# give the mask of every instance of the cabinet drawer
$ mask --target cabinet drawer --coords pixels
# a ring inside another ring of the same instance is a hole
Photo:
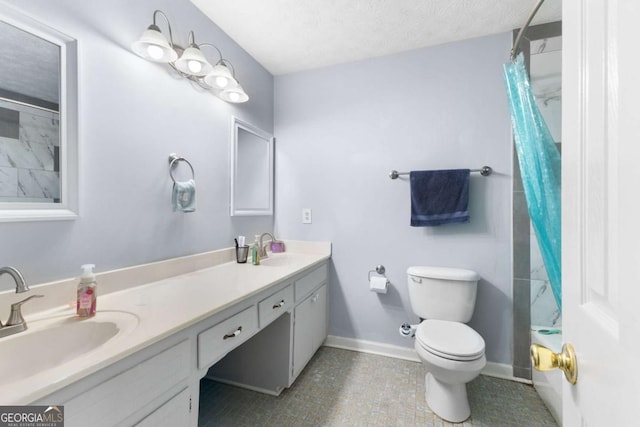
[[[317,287],[321,284],[326,281],[327,277],[327,265],[323,263],[323,265],[310,272],[306,275],[299,279],[295,283],[295,301],[301,301],[307,295]]]
[[[260,302],[258,306],[260,327],[263,328],[285,312],[290,311],[293,303],[293,286],[290,285],[279,291]]]
[[[201,369],[209,367],[219,360],[230,351],[251,337],[258,330],[258,319],[256,306],[254,305],[235,315],[198,334],[198,368]]]

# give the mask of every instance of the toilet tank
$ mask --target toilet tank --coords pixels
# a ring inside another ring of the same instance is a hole
[[[409,297],[413,312],[422,319],[429,319],[446,320],[467,323],[471,319],[475,305],[477,289],[477,283],[480,277],[476,272],[464,269],[439,267],[418,266],[407,269]]]

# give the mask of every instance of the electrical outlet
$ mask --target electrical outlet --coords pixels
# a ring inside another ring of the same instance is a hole
[[[307,224],[311,224],[312,222],[312,212],[311,208],[303,208],[302,211],[302,223]]]

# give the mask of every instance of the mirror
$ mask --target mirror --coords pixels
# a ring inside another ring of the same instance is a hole
[[[0,221],[14,221],[68,219],[75,218],[77,213],[77,48],[75,40],[11,8],[3,6],[0,12],[0,92]]]
[[[274,141],[272,136],[258,128],[233,116],[232,121],[231,177],[230,192],[231,197],[230,204],[230,216],[273,215],[273,192],[274,174],[273,165]]]

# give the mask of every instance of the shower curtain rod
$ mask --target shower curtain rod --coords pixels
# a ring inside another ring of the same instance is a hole
[[[510,56],[511,62],[515,60],[520,43],[523,36],[537,12],[544,2],[544,0],[539,0],[533,9],[528,18],[524,26],[520,29],[518,33],[512,49],[511,50]]]

